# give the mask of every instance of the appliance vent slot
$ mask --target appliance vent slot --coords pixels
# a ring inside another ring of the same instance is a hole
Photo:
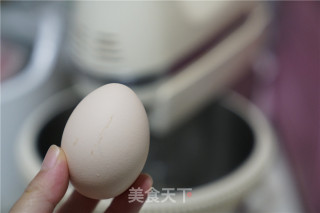
[[[96,35],[96,37],[94,47],[94,54],[99,58],[103,60],[114,61],[116,61],[120,59],[119,54],[120,56],[120,51],[119,44],[116,39],[118,37],[114,34],[102,32],[101,32]]]
[[[93,57],[95,61],[100,61],[100,63],[111,62],[115,63],[120,61],[122,59],[120,56],[121,52],[120,51],[119,43],[117,40],[117,35],[112,33],[104,32],[97,32],[89,29],[84,26],[79,25],[74,27],[70,34],[72,51],[76,58],[80,59],[81,53],[90,53],[84,55],[88,56]]]

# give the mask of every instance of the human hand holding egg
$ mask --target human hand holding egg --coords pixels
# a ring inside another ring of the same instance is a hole
[[[59,212],[89,212],[93,210],[100,199],[115,198],[106,212],[138,212],[144,203],[136,202],[128,203],[129,187],[140,188],[145,192],[152,186],[152,179],[147,175],[140,175],[147,157],[149,148],[149,127],[146,112],[141,102],[132,90],[122,84],[108,84],[97,89],[84,98],[73,111],[66,125],[63,135],[61,148],[54,146],[50,148],[44,160],[41,170],[28,186],[25,192],[13,207],[10,212],[52,212],[67,190],[69,179],[76,190],[65,204],[60,208]],[[148,194],[143,194],[145,200]]]

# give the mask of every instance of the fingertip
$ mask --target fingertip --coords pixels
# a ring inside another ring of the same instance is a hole
[[[123,193],[120,195],[114,198],[114,199],[109,207],[105,212],[105,213],[122,212],[138,213],[147,198],[148,195],[147,195],[149,191],[153,184],[153,180],[151,176],[148,174],[143,174],[145,173],[141,174],[140,174],[133,184]],[[142,189],[142,194],[143,198],[141,198],[141,200],[133,202],[129,202],[130,189],[138,189],[138,188]]]
[[[142,189],[147,189],[151,188],[153,184],[153,180],[151,176],[150,175],[146,173],[142,173],[142,175],[141,173],[135,182],[132,186],[139,187],[144,188]]]
[[[153,180],[150,174],[146,173],[141,173],[140,176],[142,176],[146,179],[150,181],[152,184],[153,182]]]

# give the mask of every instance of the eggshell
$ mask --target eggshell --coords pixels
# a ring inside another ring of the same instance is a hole
[[[146,161],[149,149],[149,127],[147,115],[143,105],[134,92],[129,88],[120,84],[107,84],[95,90],[85,97],[76,107],[69,118],[65,127],[62,138],[62,148],[66,155],[69,168],[70,178],[72,184],[78,192],[88,197],[96,199],[103,199],[115,197],[125,191],[136,179],[141,172]]]

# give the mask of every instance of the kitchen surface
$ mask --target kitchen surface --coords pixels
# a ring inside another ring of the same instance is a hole
[[[58,2],[44,1],[1,1],[1,212],[8,212],[38,171],[47,151],[52,144],[61,145],[62,134],[68,118],[75,107],[84,97],[97,88],[107,83],[121,83],[131,88],[138,96],[146,110],[150,129],[150,141],[149,154],[142,172],[152,175],[154,189],[140,212],[235,212],[254,213],[263,212],[318,213],[320,209],[320,33],[319,2],[222,2],[218,1],[192,2],[183,1],[121,2],[103,1],[99,2],[76,1]],[[94,212],[103,212],[110,203],[109,199],[100,201]],[[177,202],[168,200],[164,191],[169,188]],[[73,190],[71,183],[66,194],[58,206],[66,200]],[[154,203],[155,196],[164,202]]]

